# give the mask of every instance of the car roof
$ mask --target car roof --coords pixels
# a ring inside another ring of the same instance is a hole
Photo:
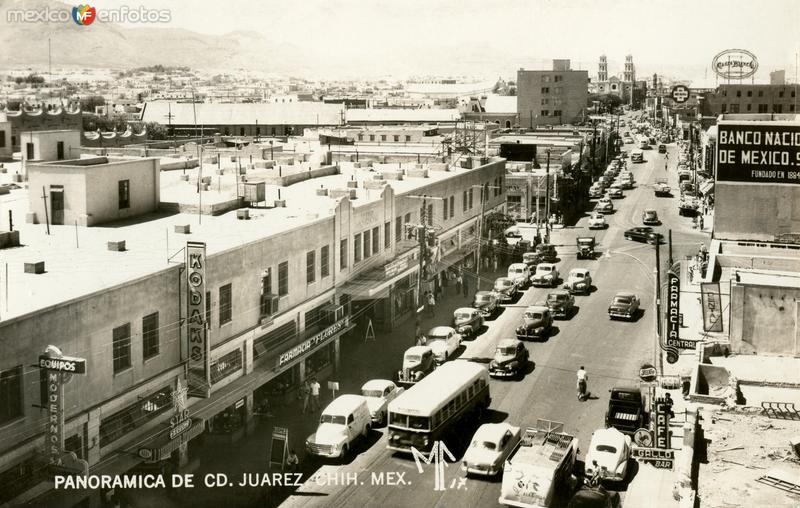
[[[497,347],[511,347],[515,346],[521,342],[517,339],[513,338],[504,338],[506,339],[502,339],[498,342]]]
[[[405,354],[415,354],[422,355],[426,353],[427,352],[432,352],[431,348],[428,346],[423,346],[419,345],[421,346],[413,346],[409,348],[405,351]]]
[[[478,291],[477,293],[476,291],[476,296],[494,296],[494,293],[491,291]]]
[[[386,388],[390,386],[394,386],[394,383],[392,381],[384,379],[374,379],[366,382],[361,388],[363,390],[378,390],[382,391]]]
[[[644,211],[649,213],[650,212],[656,213],[658,212],[654,209],[650,208],[646,209]]]
[[[592,435],[591,440],[590,448],[594,447],[598,444],[609,444],[614,446],[618,449],[621,449],[625,444],[626,440],[626,436],[616,428],[612,427],[595,430]]]
[[[527,263],[511,263],[508,268],[511,269],[513,266],[514,268],[519,267],[524,268],[528,266]]]
[[[519,428],[506,423],[488,423],[480,426],[476,431],[473,437],[472,441],[479,440],[498,443],[507,430],[513,433],[519,431]]]
[[[620,291],[615,294],[615,297],[636,297],[636,294],[632,292],[624,291]]]
[[[498,277],[495,281],[496,283],[502,281],[506,281],[511,282],[511,279],[507,277]]]
[[[427,335],[446,335],[452,332],[455,332],[454,328],[447,326],[435,326],[428,331]]]
[[[537,269],[541,267],[550,267],[555,268],[556,264],[554,263],[541,263],[537,265]]]
[[[478,310],[472,307],[460,307],[455,310],[454,313],[465,312],[473,313],[474,312],[478,312]]]
[[[552,289],[548,294],[548,295],[552,294],[559,295],[563,295],[567,294],[568,296],[569,292],[567,290],[561,289]]]
[[[589,269],[585,268],[575,268],[571,269],[570,273],[589,273]]]
[[[349,413],[353,411],[362,404],[366,403],[366,398],[360,395],[352,394],[343,394],[332,401],[321,413],[332,413],[336,414]]]
[[[535,311],[542,312],[549,312],[549,308],[543,305],[531,305],[526,308],[526,312],[537,312]]]

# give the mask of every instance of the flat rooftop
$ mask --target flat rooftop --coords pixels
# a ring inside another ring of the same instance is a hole
[[[489,145],[512,144],[541,145],[556,146],[571,147],[580,142],[581,136],[542,136],[521,135],[517,136],[502,136],[494,138],[489,141]]]
[[[13,213],[15,230],[20,230],[21,247],[0,250],[1,263],[8,265],[8,301],[3,288],[0,292],[0,319],[4,320],[33,313],[60,303],[95,293],[169,268],[182,260],[179,254],[172,263],[167,261],[189,241],[206,241],[208,254],[213,255],[273,236],[333,216],[337,200],[316,194],[321,185],[330,189],[346,188],[348,181],[355,180],[360,183],[352,204],[356,209],[379,199],[382,189],[364,189],[361,182],[374,179],[374,174],[399,170],[399,164],[376,164],[371,168],[355,168],[353,163],[342,162],[340,174],[315,178],[281,188],[281,198],[286,200],[286,207],[271,208],[279,190],[277,185],[266,185],[266,208],[249,208],[251,220],[238,220],[235,210],[216,216],[189,213],[163,214],[155,213],[125,221],[90,227],[77,227],[73,225],[51,225],[49,236],[44,224],[26,224],[25,217],[28,207],[29,190],[23,187],[0,196],[0,223],[6,231],[9,210]],[[397,194],[413,193],[422,187],[479,170],[451,166],[449,171],[428,171],[428,178],[405,176],[403,181],[388,180]],[[190,182],[180,181],[181,170],[162,171],[162,201],[168,201],[174,186],[184,186],[179,192],[193,200],[200,198],[191,180],[198,170],[188,171]],[[227,174],[228,187],[216,191],[217,177],[207,163],[203,170],[212,176],[211,189],[202,193],[203,200],[233,198],[233,176]],[[24,263],[45,262],[45,274],[24,274]],[[12,175],[19,170],[19,162],[5,164],[9,172],[0,175],[0,184],[10,183]],[[126,252],[116,252],[107,250],[107,242],[126,240]],[[191,234],[174,234],[174,225],[191,226]]]
[[[732,271],[738,275],[740,282],[746,284],[773,286],[779,287],[800,288],[800,274],[795,272],[775,271],[762,271],[743,269],[736,269]]]

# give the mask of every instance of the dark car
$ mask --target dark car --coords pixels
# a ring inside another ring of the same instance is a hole
[[[557,257],[557,252],[554,245],[546,243],[542,243],[537,246],[536,250],[539,255],[541,260],[545,262],[552,263],[556,261]]]
[[[516,335],[519,340],[523,340],[542,339],[548,336],[552,330],[552,316],[549,309],[546,305],[537,304],[532,306],[527,307],[523,315],[523,322],[516,330]]]
[[[658,152],[661,153],[666,153],[667,151],[666,145],[662,144],[659,144],[658,148]]]
[[[478,291],[475,295],[473,300],[471,306],[481,311],[481,313],[484,318],[493,316],[496,312],[498,307],[498,300],[496,295],[491,291]]]
[[[632,240],[649,243],[654,245],[661,242],[663,237],[661,233],[656,232],[650,227],[635,227],[625,231],[624,238],[628,240]]]
[[[606,490],[603,486],[595,487],[584,486],[576,492],[568,503],[567,508],[615,508],[619,506],[620,500],[619,493]]]
[[[575,300],[569,291],[562,289],[552,291],[547,295],[546,304],[550,310],[553,317],[555,318],[560,317],[567,319],[572,312]]]
[[[489,375],[493,377],[516,377],[521,378],[523,374],[529,358],[529,352],[523,343],[517,339],[504,339],[499,342],[495,351],[494,357],[489,366]]]
[[[608,407],[605,417],[605,423],[606,427],[613,427],[623,433],[630,435],[634,434],[638,429],[643,427],[647,422],[645,421],[646,413],[644,410],[644,402],[640,388],[636,386],[615,386],[610,391]]]
[[[640,304],[640,300],[636,294],[624,291],[616,294],[608,309],[609,319],[620,318],[633,320],[637,314]]]

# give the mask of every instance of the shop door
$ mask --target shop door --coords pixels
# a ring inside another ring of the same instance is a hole
[[[64,225],[64,196],[63,187],[59,186],[51,186],[50,192],[51,212],[52,216],[51,223],[54,225]]]
[[[33,143],[26,143],[26,160],[32,160],[34,157],[34,147]]]
[[[64,158],[64,143],[63,141],[59,141],[58,143],[57,141],[57,160],[63,160]]]

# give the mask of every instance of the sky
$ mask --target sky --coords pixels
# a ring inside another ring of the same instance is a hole
[[[760,78],[766,79],[770,70],[784,68],[793,79],[800,45],[800,0],[407,0],[306,0],[295,2],[280,0],[233,0],[226,2],[199,0],[102,0],[91,4],[97,7],[139,6],[171,10],[171,26],[212,34],[222,34],[238,30],[259,32],[272,40],[286,41],[314,53],[341,59],[345,67],[350,58],[363,65],[371,60],[385,63],[393,58],[412,57],[420,61],[420,73],[426,73],[424,62],[428,54],[468,61],[475,55],[492,56],[520,67],[535,68],[551,58],[571,58],[574,68],[586,69],[595,74],[598,55],[607,54],[611,73],[621,72],[625,55],[633,54],[639,76],[663,69],[685,69],[695,74],[705,72],[715,54],[727,48],[745,48],[757,56],[761,65]]]

